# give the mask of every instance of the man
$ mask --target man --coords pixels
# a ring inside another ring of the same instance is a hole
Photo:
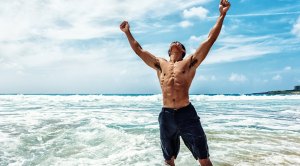
[[[210,162],[206,136],[202,128],[199,118],[193,106],[189,101],[189,89],[197,68],[205,58],[220,33],[225,16],[230,7],[230,3],[226,0],[221,0],[219,7],[220,15],[216,23],[210,32],[208,37],[199,47],[196,52],[185,59],[183,59],[186,53],[185,47],[179,42],[172,42],[169,49],[169,54],[170,60],[168,61],[162,58],[156,57],[147,51],[143,50],[142,48],[132,35],[129,29],[129,25],[127,21],[122,22],[120,28],[126,35],[131,46],[134,51],[147,65],[156,70],[162,91],[163,99],[163,108],[159,115],[161,146],[165,160],[165,163],[172,166],[175,165],[174,161],[176,158],[179,151],[179,142],[180,144],[179,136],[181,136],[185,144],[192,153],[195,159],[198,160],[201,166],[209,166],[213,164]]]

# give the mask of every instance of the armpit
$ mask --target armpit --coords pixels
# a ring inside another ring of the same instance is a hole
[[[189,68],[193,67],[198,61],[198,59],[197,59],[192,56],[190,62]]]
[[[157,70],[162,71],[160,64],[159,59],[157,59],[154,65]]]

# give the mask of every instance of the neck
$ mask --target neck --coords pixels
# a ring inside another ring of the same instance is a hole
[[[170,56],[170,62],[176,62],[182,60],[178,58],[175,58],[175,56]]]
[[[173,58],[170,58],[170,62],[176,63],[175,62],[177,61]]]

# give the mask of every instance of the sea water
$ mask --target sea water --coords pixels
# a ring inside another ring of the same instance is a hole
[[[0,166],[13,165],[66,165],[149,166],[163,165],[163,158],[160,146],[158,116],[162,106],[162,95],[0,95]],[[203,127],[207,135],[210,157],[214,165],[219,166],[237,165],[241,166],[292,165],[300,165],[300,96],[256,96],[234,95],[191,95],[190,100],[198,112]],[[199,165],[181,140],[180,151],[175,163],[179,166],[194,166]]]

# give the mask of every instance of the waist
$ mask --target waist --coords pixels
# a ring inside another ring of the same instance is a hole
[[[189,110],[191,108],[193,108],[193,106],[190,101],[189,104],[185,106],[180,108],[176,108],[162,107],[162,110],[173,111],[180,112],[178,111]]]

